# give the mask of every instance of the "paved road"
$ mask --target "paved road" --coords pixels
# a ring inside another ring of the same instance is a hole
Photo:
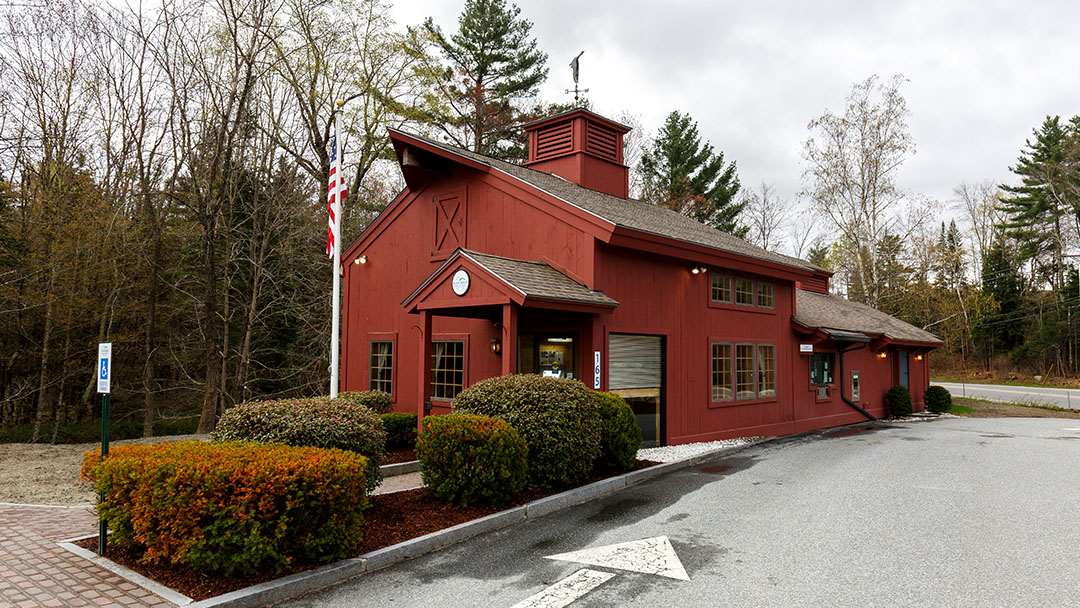
[[[717,462],[681,471],[593,502],[470,541],[289,603],[293,607],[511,607],[585,567],[578,564],[544,559],[548,555],[661,536],[668,537],[690,581],[591,566],[590,571],[615,574],[569,607],[823,606],[1080,606],[1080,528],[1075,519],[1080,510],[1080,423],[1063,419],[951,419],[897,424],[859,432],[846,429],[821,435],[791,438],[757,446]]]
[[[996,401],[1052,405],[1065,408],[1080,410],[1080,389],[1072,389],[980,384],[967,384],[941,382],[935,383],[947,389],[953,396],[982,398]]]

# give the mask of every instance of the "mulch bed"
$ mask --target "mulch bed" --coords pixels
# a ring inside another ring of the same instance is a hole
[[[414,448],[407,448],[391,451],[387,451],[384,458],[381,463],[383,465],[403,463],[417,460]]]
[[[524,491],[517,494],[508,506],[498,507],[473,506],[459,507],[441,502],[428,496],[422,488],[368,497],[372,506],[364,513],[364,538],[354,555],[360,555],[492,514],[514,506],[518,506],[565,490]],[[151,565],[138,563],[143,551],[138,547],[109,545],[106,555],[109,559],[198,601],[316,567],[321,564],[301,564],[286,569],[279,573],[267,572],[249,576],[220,577],[183,566],[167,564]],[[97,537],[74,543],[84,548],[97,552]],[[616,475],[612,473],[593,473],[581,486]],[[660,464],[651,461],[638,460],[633,471]]]

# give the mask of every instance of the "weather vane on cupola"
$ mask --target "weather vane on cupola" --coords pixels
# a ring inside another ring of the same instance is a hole
[[[573,80],[575,85],[573,90],[568,89],[564,90],[566,94],[573,92],[575,96],[574,99],[576,105],[579,101],[579,93],[588,93],[590,89],[579,89],[578,85],[579,81],[579,58],[585,51],[581,51],[569,64],[572,70]]]

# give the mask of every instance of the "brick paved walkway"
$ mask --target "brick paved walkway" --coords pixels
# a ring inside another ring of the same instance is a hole
[[[60,540],[97,533],[97,517],[90,507],[71,508],[0,504],[0,608],[61,607],[94,606],[169,607],[174,605],[154,594],[58,546]]]

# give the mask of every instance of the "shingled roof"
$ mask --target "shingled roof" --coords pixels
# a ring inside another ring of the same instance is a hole
[[[528,297],[543,299],[611,306],[618,306],[619,302],[598,291],[592,290],[578,283],[546,263],[513,259],[461,249],[461,253],[472,260]]]
[[[669,209],[634,199],[623,199],[583,187],[558,176],[488,157],[444,143],[401,131],[394,131],[502,172],[533,186],[559,199],[619,226],[672,239],[812,272],[822,272],[821,268],[803,260],[769,251],[734,236],[701,223]]]
[[[854,302],[838,296],[828,295],[796,289],[796,313],[792,320],[806,327],[827,330],[835,330],[885,336],[896,341],[913,342],[929,344],[944,344],[941,340],[935,335],[864,304]]]

